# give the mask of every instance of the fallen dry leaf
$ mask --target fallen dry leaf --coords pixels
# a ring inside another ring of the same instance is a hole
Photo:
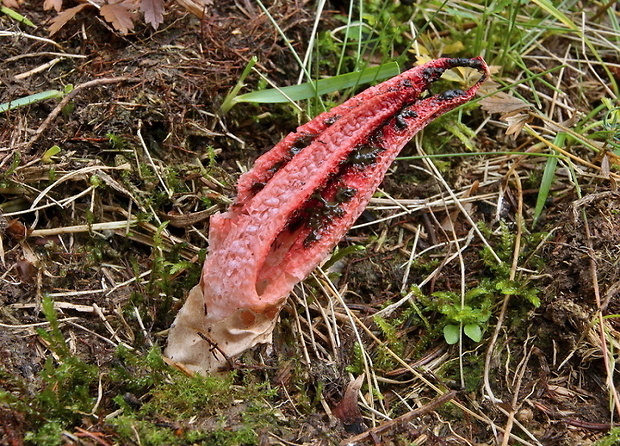
[[[517,113],[519,114],[504,117],[500,118],[507,122],[508,126],[506,131],[506,135],[515,137],[521,131],[523,127],[530,119],[530,115],[525,113]]]
[[[14,9],[19,9],[21,3],[15,0],[2,0],[2,2],[3,6]]]
[[[203,18],[206,12],[208,11],[209,7],[213,5],[213,0],[177,0],[177,3],[191,13],[195,15],[199,18]]]
[[[500,119],[507,122],[508,126],[505,134],[514,138],[519,134],[523,127],[530,120],[530,114],[528,113],[532,106],[523,100],[510,95],[501,91],[494,91],[499,85],[493,82],[487,82],[484,89],[483,94],[490,94],[490,96],[483,98],[480,102],[481,107],[490,114],[500,114]]]
[[[519,113],[526,111],[531,108],[530,104],[518,98],[512,96],[504,92],[495,92],[494,94],[483,99],[479,102],[482,108],[490,114],[497,113],[501,114],[500,119],[504,120],[508,117],[513,116]]]
[[[164,0],[142,0],[140,4],[140,9],[143,13],[145,22],[151,25],[155,30],[163,22]]]
[[[344,426],[346,431],[350,433],[359,434],[366,430],[363,422],[363,418],[358,403],[358,395],[364,380],[364,375],[360,375],[358,378],[348,384],[342,399],[332,410],[333,415],[340,419]]]
[[[57,32],[70,20],[78,13],[83,9],[91,5],[84,3],[77,6],[68,9],[64,11],[59,13],[56,17],[52,19],[51,24],[48,28],[50,35],[54,35]]]
[[[114,28],[124,34],[134,29],[134,24],[135,14],[125,6],[121,4],[106,4],[100,7],[100,14],[103,16],[105,20],[112,24]]]
[[[62,6],[63,0],[45,0],[43,7],[44,10],[48,10],[53,9],[57,12],[59,12],[62,10]]]

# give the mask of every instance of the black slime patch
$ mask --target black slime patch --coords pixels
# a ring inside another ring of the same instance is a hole
[[[268,170],[268,171],[271,175],[272,176],[276,173],[290,161],[290,159],[283,159],[279,161],[278,161],[271,166]]]
[[[441,76],[446,70],[445,68],[437,67],[428,67],[424,69],[423,68],[422,75],[423,79],[427,82],[432,82],[440,78]]]
[[[408,124],[407,125],[406,119],[413,118],[417,118],[418,114],[413,110],[409,109],[404,109],[396,115],[395,122],[396,127],[400,130],[402,130],[406,128]]]
[[[266,183],[257,181],[251,185],[250,190],[253,195],[255,195],[263,189],[266,185]]]
[[[455,90],[449,90],[439,94],[437,97],[439,101],[451,100],[457,98],[466,94],[466,92],[462,90],[458,89],[453,89]]]
[[[320,232],[332,223],[333,219],[341,217],[344,215],[344,211],[339,203],[331,202],[321,199],[318,205],[308,209],[308,214],[306,222],[307,226],[311,228],[311,230],[304,240],[304,247],[308,248],[312,242],[319,240],[321,236]]]
[[[377,158],[378,154],[385,150],[382,146],[367,143],[369,144],[363,144],[356,147],[351,151],[343,163],[346,166],[350,166],[360,168],[366,167],[375,163]]]
[[[341,118],[341,115],[335,115],[328,118],[323,121],[324,125],[328,126],[328,127],[334,124],[337,120]]]
[[[467,67],[479,70],[483,68],[482,61],[478,59],[458,58],[452,58],[447,61],[451,67]]]
[[[289,150],[291,157],[287,159],[287,163],[294,156],[298,154],[303,149],[311,144],[318,135],[309,133],[307,134],[303,134],[296,139]]]
[[[351,200],[357,193],[357,189],[350,187],[339,187],[334,197],[335,201],[338,203],[345,203]]]

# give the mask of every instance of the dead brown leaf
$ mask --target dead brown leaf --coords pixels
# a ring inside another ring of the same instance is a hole
[[[101,6],[100,13],[104,18],[107,21],[117,30],[124,34],[134,29],[134,24],[135,14],[126,6],[122,4],[106,4]]]
[[[51,24],[48,28],[50,35],[54,35],[57,32],[70,20],[78,13],[83,9],[91,5],[84,3],[77,6],[68,9],[64,11],[59,13],[56,17],[52,19]]]
[[[531,108],[531,105],[520,99],[503,92],[498,91],[492,95],[485,98],[480,101],[480,104],[483,109],[489,113],[497,113],[501,114],[501,120],[525,111]]]
[[[163,22],[164,0],[142,0],[140,4],[140,9],[143,13],[145,22],[151,25],[155,30]]]
[[[515,138],[520,132],[524,126],[530,119],[530,115],[526,113],[519,113],[514,115],[504,117],[500,118],[507,122],[508,126],[506,131],[506,135]]]
[[[19,9],[21,3],[15,0],[2,0],[2,4],[6,7],[14,9]]]
[[[57,12],[60,12],[62,9],[63,0],[45,0],[43,7],[44,10],[48,10],[53,9]]]
[[[177,0],[177,3],[191,13],[195,15],[199,18],[203,18],[205,16],[205,12],[209,10],[209,7],[213,5],[213,0]]]
[[[510,95],[502,91],[496,91],[498,84],[494,82],[488,82],[484,93],[489,95],[480,101],[481,107],[490,114],[500,114],[500,119],[507,122],[508,126],[506,131],[506,135],[515,138],[520,132],[524,126],[531,118],[529,112],[532,106],[523,100]]]
[[[359,392],[364,380],[364,375],[360,375],[358,378],[348,384],[342,399],[332,410],[333,415],[341,420],[347,432],[359,434],[366,430],[363,424],[363,418],[357,401]]]

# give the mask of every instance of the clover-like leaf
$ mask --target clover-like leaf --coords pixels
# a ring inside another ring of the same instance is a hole
[[[444,337],[447,343],[450,345],[456,344],[459,340],[461,335],[459,326],[451,324],[449,324],[444,327],[443,333],[444,331]]]
[[[477,324],[466,324],[464,327],[464,331],[465,335],[475,342],[479,342],[482,338],[482,331],[481,327]]]

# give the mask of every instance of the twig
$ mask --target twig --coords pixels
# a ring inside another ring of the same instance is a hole
[[[153,347],[153,343],[148,332],[145,327],[139,311],[137,307],[135,306],[133,307],[134,311],[134,314],[143,333],[145,340],[149,347]]]
[[[485,393],[494,405],[503,401],[495,397],[491,387],[489,377],[491,366],[491,361],[496,343],[506,315],[509,301],[511,296],[507,294],[504,299],[493,334],[489,342],[485,360],[485,365],[483,373],[483,380]],[[518,258],[520,250],[520,246],[523,222],[523,196],[521,184],[518,174],[514,173],[518,190],[518,207],[516,217],[517,228],[517,233],[515,237],[515,245],[513,249],[513,256],[509,279],[514,280],[516,273]]]
[[[64,58],[74,58],[85,59],[90,56],[85,55],[64,53],[56,52],[42,51],[44,52],[27,53],[23,54],[19,54],[15,56],[5,59],[5,62],[13,62],[24,58],[37,57],[52,56]]]
[[[141,119],[138,124],[137,135],[144,151],[152,168],[160,182],[168,197],[168,198],[172,198],[173,194],[167,186],[160,173],[158,168],[155,163],[149,151],[145,141],[141,133],[142,125]]]
[[[506,421],[505,434],[511,432],[516,420],[515,417],[517,410],[521,405],[519,402],[519,396],[522,384],[523,377],[527,368],[533,349],[529,347],[529,350],[525,353],[525,357],[518,368],[517,377],[517,381],[513,391],[513,396],[507,422]],[[509,435],[504,435],[502,442],[502,446],[508,446],[509,439]],[[528,334],[528,337],[525,341],[524,350],[526,350],[528,342],[531,339]]]
[[[217,343],[212,340],[204,333],[200,331],[196,331],[197,335],[205,341],[211,346],[209,350],[214,357],[217,357],[217,354],[221,354],[228,364],[231,370],[235,370],[235,365],[233,359],[226,354],[218,345]]]
[[[134,350],[133,347],[121,341],[118,344],[100,334],[85,327],[68,319],[64,319],[68,324],[80,329],[100,339],[105,342],[109,343],[111,345],[116,348],[120,345],[129,350]]]
[[[339,444],[342,446],[354,444],[376,435],[380,435],[392,429],[396,426],[409,422],[413,419],[429,413],[433,411],[442,405],[450,401],[456,397],[457,393],[456,391],[450,391],[440,396],[426,405],[422,407],[413,410],[395,419],[386,422],[361,434],[343,441]]]
[[[120,345],[124,344],[124,343],[119,337],[116,333],[116,330],[113,329],[102,310],[94,301],[92,305],[96,313],[102,321],[104,325],[110,333],[112,336],[117,342]]]
[[[41,323],[21,324],[8,324],[0,323],[0,328],[19,330],[29,329],[49,325],[49,322],[39,322]],[[58,322],[61,323],[69,322],[78,319],[77,317],[71,317],[69,318],[59,319]]]
[[[129,225],[133,225],[137,223],[138,219],[131,219],[126,221],[122,221],[98,223],[63,227],[58,228],[42,229],[34,230],[29,233],[27,237],[40,237],[63,234],[87,232],[105,230],[113,230],[126,228]]]
[[[96,311],[93,306],[89,305],[74,304],[68,302],[54,301],[54,310],[70,310],[85,313],[95,313]],[[105,291],[106,290],[91,290],[87,291],[72,291],[69,293],[49,293],[48,296],[54,298],[70,295],[74,297],[80,295],[93,294]],[[40,303],[16,303],[9,305],[9,308],[16,309],[23,309],[36,308],[40,307]]]
[[[523,224],[523,191],[519,175],[515,173],[514,175],[517,188],[517,193],[518,207],[516,216],[517,230],[514,247],[509,279],[514,282],[518,265]],[[516,388],[505,429],[504,437],[502,442],[502,446],[508,446],[509,436],[515,421],[514,417],[516,409],[514,405],[518,394],[521,380],[519,378],[519,383]],[[498,321],[494,335],[494,341],[497,341],[497,336],[504,320],[510,295],[506,295],[502,308],[502,312]],[[486,367],[487,364],[486,359],[491,357],[493,345],[490,345],[488,352],[489,353],[485,359],[485,385],[489,384],[488,379],[488,375],[489,371]]]
[[[129,77],[118,77],[116,78],[102,78],[86,82],[77,86],[61,100],[35,132],[34,136],[30,140],[26,145],[26,148],[30,148],[43,134],[54,120],[61,112],[64,107],[76,96],[83,90],[93,87],[103,85],[125,82],[138,82],[139,78]]]
[[[603,313],[602,302],[600,294],[600,290],[595,255],[589,223],[584,209],[582,209],[582,216],[586,238],[586,246],[589,253],[589,259],[590,273],[592,280],[592,285],[595,297],[595,301],[597,306],[597,313],[601,352],[603,357],[603,361],[607,377],[607,386],[615,408],[618,415],[620,415],[620,399],[614,383],[614,367],[610,363],[610,355],[606,347],[607,346]]]
[[[25,33],[20,31],[16,32],[8,31],[0,31],[0,37],[23,37],[34,40],[50,44],[55,46],[60,49],[62,49],[61,45],[54,41],[53,40]]]
[[[14,76],[15,80],[22,80],[33,75],[51,68],[56,64],[62,60],[62,58],[58,57],[54,59],[27,71]]]

